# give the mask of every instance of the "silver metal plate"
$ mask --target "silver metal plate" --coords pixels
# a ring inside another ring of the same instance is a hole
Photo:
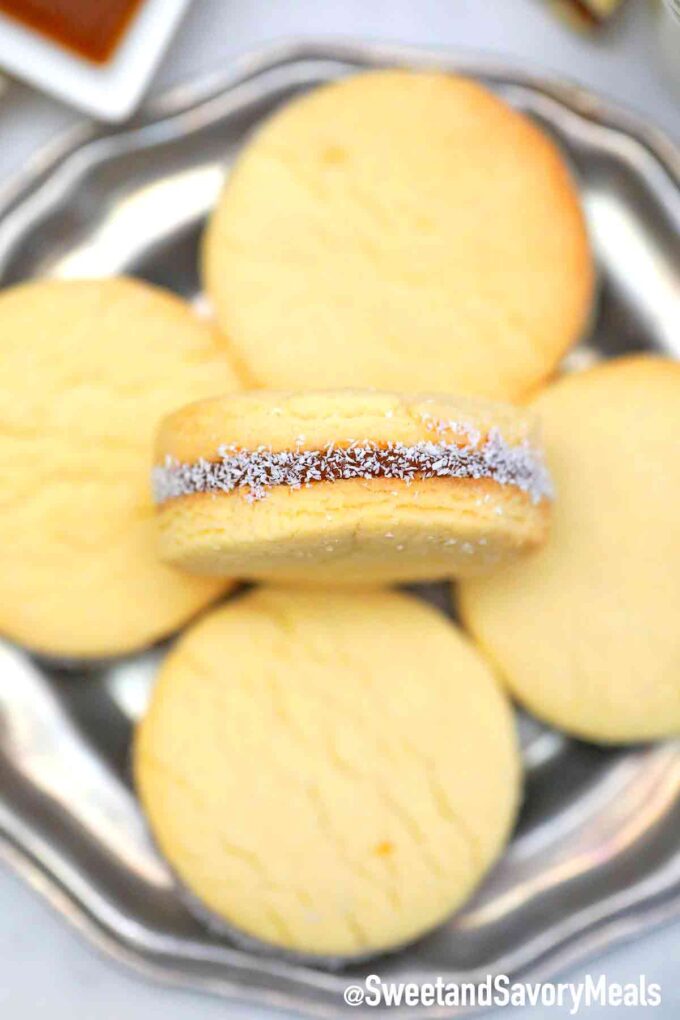
[[[317,1016],[340,1013],[344,986],[375,970],[393,980],[473,980],[490,972],[542,978],[680,913],[680,750],[676,744],[609,750],[570,740],[527,719],[521,719],[527,776],[526,800],[513,844],[472,902],[447,925],[409,949],[372,964],[336,974],[261,957],[223,942],[200,926],[182,907],[169,873],[148,838],[131,789],[128,762],[131,725],[142,710],[163,649],[98,667],[53,666],[6,645],[0,652],[0,853],[95,944],[148,974],[179,985],[296,1009]],[[573,366],[634,349],[652,349],[680,356],[679,315],[680,158],[671,143],[627,114],[573,86],[548,83],[523,72],[467,56],[364,44],[286,44],[243,59],[224,77],[184,87],[164,98],[131,126],[103,131],[87,126],[77,128],[26,168],[19,183],[0,193],[0,282],[5,285],[36,275],[95,276],[127,271],[199,300],[196,245],[232,157],[261,118],[301,89],[365,67],[400,64],[462,70],[477,76],[545,126],[564,147],[579,179],[601,270],[601,300],[591,336],[569,359]],[[444,590],[434,587],[422,592],[445,607]],[[404,1013],[435,1016],[437,1009],[404,1009]]]

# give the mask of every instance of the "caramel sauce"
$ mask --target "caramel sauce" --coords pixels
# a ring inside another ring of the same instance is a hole
[[[120,42],[133,17],[141,5],[142,0],[0,0],[0,11],[35,31],[93,63],[103,64],[108,61]]]
[[[228,493],[242,488],[250,502],[261,500],[271,488],[282,486],[298,489],[315,483],[357,479],[387,479],[407,482],[431,479],[490,479],[501,484],[513,485],[530,494],[534,503],[552,497],[552,486],[540,453],[527,445],[509,446],[499,433],[491,432],[483,446],[436,443],[424,440],[408,446],[398,442],[384,445],[370,442],[343,447],[331,444],[316,450],[301,449],[276,451],[262,447],[247,451],[231,446],[218,447],[219,461],[202,458],[192,463],[182,463],[169,456],[151,471],[155,502],[159,504],[178,497],[203,493]]]

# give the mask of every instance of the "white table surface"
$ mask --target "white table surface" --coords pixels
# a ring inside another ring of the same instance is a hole
[[[350,36],[461,48],[504,55],[522,64],[573,79],[623,101],[677,137],[680,133],[680,96],[659,65],[653,0],[630,0],[622,17],[596,40],[569,33],[548,13],[542,0],[196,0],[153,84],[152,91],[224,65],[237,53],[283,37],[318,36]],[[153,985],[97,954],[9,871],[0,870],[0,1017],[4,1020],[45,1017],[57,1020],[210,1020],[217,1017],[263,1019],[272,1013]],[[565,976],[574,981],[591,972],[625,984],[643,974],[662,985],[664,1002],[657,1010],[625,1011],[632,1019],[650,1013],[661,1020],[680,1017],[680,924],[674,924],[614,950]],[[18,84],[12,84],[0,103],[0,181],[19,168],[34,149],[78,117],[71,110]],[[621,1011],[597,1007],[587,1011],[588,1018],[610,1018]],[[539,1013],[527,1009],[511,1013],[520,1020]],[[488,1014],[491,1019],[506,1015],[505,1011]],[[553,1010],[549,1015],[567,1015],[566,1010]]]

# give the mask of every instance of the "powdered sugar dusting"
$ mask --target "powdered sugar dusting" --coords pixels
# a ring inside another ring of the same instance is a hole
[[[420,417],[427,430],[436,433],[440,438],[447,434],[453,434],[465,438],[470,446],[476,446],[480,443],[481,437],[480,431],[471,424],[457,421],[441,419],[427,413],[422,413]]]
[[[187,464],[167,456],[164,464],[153,468],[152,479],[154,497],[158,505],[182,496],[203,493],[228,493],[241,490],[249,501],[260,501],[271,488],[282,486],[297,489],[324,481],[388,478],[402,481],[407,484],[420,479],[443,478],[491,479],[503,485],[512,485],[528,493],[535,503],[553,495],[551,480],[540,452],[527,442],[512,446],[505,441],[498,431],[492,429],[486,439],[465,431],[466,444],[423,441],[410,445],[399,443],[354,442],[347,446],[328,445],[316,450],[302,450],[299,445],[294,450],[274,451],[264,445],[252,450],[242,450],[230,445],[218,448],[219,461],[203,459]]]

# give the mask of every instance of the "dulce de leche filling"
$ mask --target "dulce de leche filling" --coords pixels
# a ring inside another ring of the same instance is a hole
[[[475,436],[463,444],[425,440],[410,445],[399,443],[353,442],[347,445],[328,444],[322,448],[275,451],[263,446],[250,450],[221,445],[216,460],[200,459],[192,463],[182,463],[170,456],[152,471],[153,494],[158,505],[179,497],[202,493],[232,493],[240,489],[249,501],[261,501],[273,487],[285,486],[294,489],[319,483],[355,479],[389,479],[406,483],[431,478],[472,479],[488,478],[502,485],[511,485],[527,493],[535,504],[552,496],[552,483],[540,452],[526,441],[516,445],[509,445],[496,429],[491,429],[485,439]]]

